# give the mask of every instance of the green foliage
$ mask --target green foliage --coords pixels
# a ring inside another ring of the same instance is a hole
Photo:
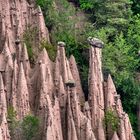
[[[79,0],[80,7],[85,10],[89,12],[91,22],[94,23],[95,30],[103,27],[109,29],[109,30],[112,29],[115,31],[111,32],[110,37],[112,38],[116,35],[120,33],[120,31],[126,32],[125,31],[127,30],[129,23],[130,22],[132,13],[131,8],[131,2],[128,0],[119,0],[115,1],[109,0],[89,0],[87,1],[83,0]],[[110,33],[109,31],[108,34]]]
[[[103,121],[104,123],[105,128],[109,128],[108,127],[112,129],[113,131],[117,131],[118,129],[119,123],[119,119],[116,113],[116,111],[115,113],[112,109],[108,109],[105,113],[105,116]]]
[[[33,46],[35,46],[35,44],[36,40],[35,42],[38,33],[38,29],[35,27],[27,26],[27,29],[24,31],[23,36],[23,41],[26,45],[27,46],[27,50],[29,57],[29,59],[32,63],[34,60],[34,55],[35,55],[33,51]]]
[[[121,93],[121,97],[123,106],[125,111],[129,114],[130,120],[133,127],[134,132],[137,139],[138,140],[139,140],[140,136],[138,131],[138,127],[137,112],[137,107],[138,103],[140,100],[140,84],[132,77],[128,77],[130,78],[123,79],[121,83],[120,84],[117,88],[119,93]]]
[[[83,10],[88,11],[88,10],[92,10],[94,6],[94,1],[92,0],[79,0],[80,6]]]
[[[7,111],[8,113],[7,118],[10,131],[10,135],[13,140],[15,136],[15,134],[16,130],[17,132],[18,125],[18,121],[16,119],[16,112],[12,106],[10,106],[10,108],[9,106]]]
[[[49,57],[52,61],[54,61],[56,57],[56,47],[55,47],[49,43],[48,42],[47,40],[42,40],[40,43],[40,48],[43,48],[41,49],[45,48],[47,50]]]
[[[35,137],[38,133],[39,125],[39,119],[36,117],[32,115],[27,115],[29,116],[24,117],[22,122],[21,125],[23,136],[25,140],[30,140]]]
[[[86,46],[82,43],[80,43],[84,41],[80,38],[82,38],[82,35],[78,35],[83,31],[75,28],[78,21],[82,19],[75,20],[78,18],[75,18],[76,10],[76,9],[65,0],[59,0],[61,1],[53,0],[51,7],[52,7],[51,9],[45,8],[48,9],[47,14],[45,17],[50,17],[53,19],[54,19],[52,24],[51,22],[51,29],[50,33],[52,44],[54,44],[56,46],[58,41],[64,41],[66,44],[66,52],[67,56],[69,56],[73,53],[77,60],[78,59],[80,58],[78,57],[82,55],[79,53],[79,49],[80,50]],[[48,28],[49,27],[48,24],[50,24],[49,20],[46,20],[46,24]],[[46,12],[45,10],[44,12]],[[57,6],[54,6],[55,5]],[[56,12],[53,12],[54,11]]]
[[[58,41],[63,40],[61,41],[66,41],[66,43],[69,43],[68,46],[70,43],[71,41],[71,44],[75,44],[75,32],[76,32],[75,28],[75,24],[76,22],[73,17],[75,14],[75,9],[71,6],[70,6],[66,0],[55,1],[55,0],[53,1],[56,3],[57,7],[57,13],[58,14],[54,15],[55,21],[55,25],[57,26],[53,26],[51,33],[52,41],[53,44],[57,44]]]
[[[36,4],[41,6],[43,9],[43,10],[47,7],[45,6],[50,6],[52,4],[52,0],[36,0]]]
[[[11,107],[8,107],[8,119],[10,120],[14,120],[16,117],[16,112],[13,107],[9,106]]]
[[[122,85],[119,85],[118,88],[119,89],[123,90],[120,92],[123,94],[122,97],[123,105],[126,111],[131,113],[131,112],[135,113],[133,112],[136,111],[136,107],[138,103],[138,99],[140,99],[140,87],[139,83],[137,83],[133,77],[128,77],[130,78],[125,79],[122,81]],[[127,98],[127,102],[126,100],[125,98]]]
[[[56,25],[56,18],[55,18],[57,14],[57,11],[55,9],[54,0],[36,0],[36,4],[40,6],[43,11],[43,13],[45,16],[45,21],[48,28],[49,30],[53,29],[51,28]]]
[[[131,18],[132,13],[131,8],[131,3],[127,0],[121,0],[115,1],[107,0],[104,2],[99,2],[98,5],[97,9],[95,9],[94,14],[94,16],[91,20],[94,22],[97,29],[103,27],[107,30],[109,30],[109,32],[107,32],[108,37],[109,35],[108,39],[110,42],[114,42],[114,36],[115,38],[117,34],[118,36],[122,31],[125,34],[129,25]]]
[[[140,49],[140,15],[136,15],[138,16],[134,16],[132,19],[132,21],[130,25],[129,26],[126,38],[126,41],[133,46],[133,48],[131,52],[131,55],[132,53],[134,57],[135,55],[135,60],[136,58],[139,62],[140,65],[140,63],[140,61],[139,57],[138,52]],[[138,66],[137,64],[137,71],[138,71],[140,70],[140,66],[139,64]]]
[[[112,43],[108,43],[103,51],[103,62],[104,70],[110,71],[112,75],[118,79],[118,82],[122,80],[120,79],[124,77],[127,78],[134,73],[133,72],[137,69],[138,63],[139,62],[131,52],[133,50],[133,46],[132,45],[127,43],[122,33],[120,35],[116,37],[114,42]]]
[[[40,123],[38,118],[32,115],[28,115],[23,118],[23,120],[17,120],[16,116],[16,112],[13,107],[8,107],[8,116],[7,116],[9,128],[10,130],[10,135],[12,140],[16,139],[16,134],[21,134],[24,140],[32,140],[32,138],[33,138],[38,134],[39,124]]]
[[[140,12],[140,1],[138,0],[130,0],[133,2],[132,7],[133,13],[135,14],[139,14]]]

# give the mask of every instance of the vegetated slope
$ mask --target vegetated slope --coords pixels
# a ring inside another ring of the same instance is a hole
[[[7,3],[0,1],[0,3],[4,6],[0,9],[2,13],[1,24],[3,26],[1,36],[9,39],[3,40],[4,44],[1,49],[0,58],[0,92],[1,90],[0,99],[0,115],[1,119],[0,128],[0,139],[3,140],[78,140],[103,140],[107,139],[134,140],[135,139],[128,115],[124,112],[122,107],[120,97],[117,93],[111,77],[109,74],[107,82],[104,82],[102,71],[102,64],[101,60],[102,54],[102,48],[104,47],[104,43],[100,39],[89,37],[88,39],[89,47],[89,66],[88,83],[89,93],[88,102],[85,100],[76,63],[74,56],[72,56],[68,59],[65,54],[65,43],[61,41],[57,45],[57,54],[54,62],[50,60],[47,52],[44,47],[36,60],[33,68],[31,68],[26,44],[30,41],[31,49],[38,49],[42,43],[46,38],[49,43],[49,36],[40,7],[37,8],[25,1],[14,1],[11,5],[11,1],[7,1]],[[34,32],[28,29],[25,33],[23,28],[19,33],[15,32],[20,29],[18,23],[13,25],[14,17],[21,18],[20,24],[25,27],[31,22],[32,24],[37,26],[35,32],[39,33],[33,36]],[[9,5],[6,10],[6,14],[10,12],[14,4],[14,12],[13,17],[9,21],[10,14],[6,15],[2,8],[8,4]],[[30,34],[29,38],[24,38],[23,43],[21,40],[23,36],[26,32]],[[31,45],[37,41],[39,45],[37,48]],[[18,38],[14,36],[9,35],[9,33],[19,35]],[[39,21],[36,24],[32,23],[34,19]],[[28,8],[33,8],[28,14]],[[22,23],[23,19],[28,21]],[[38,37],[38,40],[34,40],[34,38]],[[17,27],[16,29],[12,27]]]
[[[74,26],[80,15],[70,19],[67,17],[74,17],[76,14],[73,9],[71,13],[71,2],[70,4],[65,0],[55,1],[61,6],[60,11],[54,10],[52,6],[49,10],[49,7],[43,3],[42,7],[44,10],[44,15],[46,15],[46,24],[49,28],[51,22],[51,28],[50,28],[52,43],[54,43],[61,39],[68,44],[66,48],[67,55],[74,54],[77,61],[82,79],[84,90],[87,96],[88,91],[87,84],[88,62],[88,52],[85,44],[87,36],[92,36],[100,38],[105,42],[105,48],[103,51],[103,68],[105,77],[110,73],[112,75],[123,102],[124,109],[128,112],[129,115],[138,140],[140,138],[138,130],[138,121],[137,112],[139,115],[137,108],[137,104],[139,103],[140,93],[139,83],[136,79],[137,75],[136,74],[140,69],[139,55],[138,52],[140,49],[140,38],[139,40],[140,32],[140,18],[137,14],[139,9],[139,2],[134,1],[133,6],[128,0],[116,1],[113,2],[105,0],[106,1],[86,0],[79,0],[69,1],[76,3],[76,7],[77,11],[80,7],[86,15],[86,21],[83,28],[81,26],[80,31],[76,30]],[[45,1],[49,3],[49,0]],[[51,17],[48,19],[49,15]],[[49,12],[53,11],[55,12]],[[51,14],[56,13],[57,14]],[[83,19],[83,13],[82,16]]]
[[[50,32],[51,43],[55,45],[56,45],[58,40],[64,41],[66,44],[66,53],[68,57],[72,54],[74,55],[77,61],[80,70],[80,74],[82,77],[83,81],[82,81],[84,89],[85,92],[88,93],[87,88],[88,82],[87,84],[88,78],[87,80],[88,70],[88,54],[87,37],[90,36],[86,34],[86,29],[89,25],[90,24],[87,20],[88,15],[84,13],[78,8],[76,8],[72,3],[68,3],[66,0],[54,1],[56,0],[50,1],[48,0],[43,2],[42,4],[40,0],[37,0],[37,3],[42,6],[44,13],[46,24]],[[46,4],[43,3],[47,2],[46,3]]]
[[[99,139],[103,140],[107,138],[127,139],[135,140],[128,116],[123,110],[119,96],[116,92],[111,76],[109,76],[107,82],[104,83],[102,72],[101,53],[104,43],[96,38],[88,38],[90,46],[89,52],[89,67],[90,65],[88,85],[89,93],[88,102],[85,102],[79,76],[78,71],[74,57],[72,55],[69,60],[65,55],[65,42],[59,42],[57,46],[57,55],[55,54],[55,50],[49,42],[50,42],[48,31],[45,25],[43,16],[40,7],[36,7],[34,3],[23,0],[19,1],[5,0],[7,1],[0,0],[0,14],[1,12],[0,21],[0,30],[2,41],[0,57],[0,87],[1,91],[0,98],[0,107],[1,105],[0,114],[1,119],[0,128],[0,139],[28,140],[33,138],[38,140],[41,139],[57,139],[61,140],[65,139],[80,140]],[[81,40],[78,45],[77,52],[75,50],[71,51],[80,54],[79,50],[80,46],[87,45],[86,43],[80,44]],[[46,50],[47,48],[49,54],[52,58],[52,60],[56,58],[55,62],[52,62],[49,58]],[[75,42],[77,42],[74,35],[73,46],[75,46]],[[79,55],[79,61],[84,59]],[[64,18],[64,24],[68,18]],[[32,62],[32,67],[30,67],[30,62]],[[29,53],[31,57],[27,57]],[[102,89],[104,85],[105,91]],[[38,54],[40,55],[36,60]],[[70,39],[73,37],[71,34]]]

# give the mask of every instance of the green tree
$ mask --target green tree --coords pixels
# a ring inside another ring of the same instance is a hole
[[[138,0],[130,0],[133,2],[132,6],[132,10],[134,14],[139,14],[140,12],[140,1]]]
[[[7,111],[8,113],[7,117],[8,123],[9,128],[10,132],[11,139],[14,140],[16,136],[16,134],[20,132],[19,125],[19,123],[16,118],[17,113],[16,112],[12,106],[9,106]]]
[[[57,53],[56,47],[49,43],[48,42],[48,41],[43,39],[42,41],[41,39],[40,46],[41,49],[45,48],[47,50],[49,57],[52,61],[55,61],[56,55],[56,51]]]
[[[27,115],[27,116],[23,118],[21,125],[23,136],[24,139],[26,140],[30,140],[38,134],[40,133],[38,133],[39,125],[39,119],[36,117],[32,115]]]
[[[131,7],[130,3],[131,4],[128,0],[119,0],[115,1],[109,0],[105,0],[104,2],[100,0],[98,3],[99,3],[99,5],[98,9],[95,10],[95,12],[97,24],[101,24],[101,26],[104,25],[106,26],[107,25],[120,26],[121,24],[126,25],[128,22],[128,20],[131,16],[131,12],[130,5]]]
[[[128,22],[131,17],[132,13],[131,8],[132,1],[131,3],[129,0],[77,0],[77,2],[79,2],[80,7],[86,11],[86,12],[90,13],[92,18],[92,22],[95,22],[97,27],[101,27],[112,26],[116,28],[123,29],[122,27],[126,27],[126,24],[127,26],[129,22]],[[133,0],[134,2],[135,4],[137,0]]]
[[[40,6],[43,12],[45,19],[46,24],[49,30],[51,30],[54,25],[55,25],[56,21],[55,17],[57,13],[54,9],[54,0],[36,0],[36,4]]]
[[[112,127],[110,128],[114,131],[117,131],[119,126],[119,117],[118,117],[116,112],[111,109],[107,109],[105,113],[105,116],[103,122],[104,122],[104,126],[107,127]]]
[[[92,11],[95,3],[94,0],[79,0],[77,1],[80,5],[80,9],[81,8],[87,12],[90,11],[91,13],[91,9]]]
[[[129,26],[126,38],[126,41],[133,46],[133,49],[131,51],[131,55],[132,53],[134,57],[135,55],[135,60],[136,58],[139,62],[137,66],[137,71],[140,71],[140,61],[138,51],[139,53],[140,47],[140,15],[137,15],[133,17],[132,20],[131,24]]]
[[[23,34],[23,42],[26,44],[27,50],[29,57],[29,59],[32,63],[34,61],[35,57],[34,48],[33,47],[37,45],[35,45],[36,43],[36,39],[38,32],[38,31],[37,27],[35,27],[27,26],[26,29]]]

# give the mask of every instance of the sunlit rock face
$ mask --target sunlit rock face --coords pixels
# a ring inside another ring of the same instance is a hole
[[[67,58],[65,54],[65,43],[60,41],[57,46],[57,53],[55,62],[51,61],[46,50],[44,48],[40,53],[39,46],[40,41],[44,39],[50,42],[48,30],[45,26],[44,18],[40,7],[36,7],[33,1],[19,0],[0,0],[0,140],[12,140],[12,134],[11,136],[8,117],[8,108],[11,107],[16,111],[16,119],[19,121],[32,114],[39,118],[40,124],[38,130],[38,134],[33,140],[104,140],[108,139],[113,140],[135,140],[128,115],[124,112],[121,103],[120,97],[117,93],[111,77],[109,74],[107,82],[104,82],[102,71],[102,50],[104,43],[96,38],[89,37],[88,39],[90,47],[89,52],[90,56],[89,63],[89,73],[88,77],[89,81],[89,92],[88,101],[85,101],[85,99],[77,66],[74,56]],[[31,66],[28,54],[28,47],[23,40],[23,36],[29,26],[37,28],[37,33],[35,37],[35,46],[34,50],[38,56],[34,65]],[[118,124],[118,128],[114,131],[104,124],[105,115],[108,109],[114,111],[119,121]],[[22,140],[22,137],[19,132],[16,139],[18,140]]]

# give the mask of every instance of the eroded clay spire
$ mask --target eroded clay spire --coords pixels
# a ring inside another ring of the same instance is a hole
[[[17,115],[18,119],[22,119],[23,118],[30,113],[29,97],[28,89],[27,85],[27,81],[26,80],[24,71],[22,61],[20,64],[20,67],[18,75],[17,91]]]
[[[12,82],[12,91],[11,96],[10,103],[16,111],[17,107],[17,88],[18,74],[18,69],[17,60],[15,60],[14,63],[13,73]]]
[[[48,31],[46,27],[43,15],[42,11],[39,5],[38,8],[38,17],[39,27],[38,25],[39,29],[40,40],[43,39],[47,39],[48,43],[50,43],[49,36],[48,38],[49,34]]]
[[[69,60],[70,67],[72,75],[74,78],[76,85],[76,92],[77,92],[81,103],[84,103],[84,94],[82,89],[81,82],[78,69],[76,63],[75,59],[73,55],[72,54]]]
[[[46,116],[48,105],[47,99],[49,95],[47,95],[48,93],[48,89],[46,81],[46,68],[45,64],[39,63],[39,69],[38,74],[37,72],[38,77],[36,77],[37,83],[35,85],[37,86],[36,89],[38,91],[36,95],[35,96],[34,101],[35,99],[35,108],[36,114],[40,119],[40,126],[39,130],[41,134],[42,135],[38,136],[39,139],[43,139],[42,138],[46,139],[46,131],[47,127],[45,123],[43,122],[47,122],[47,116]]]
[[[4,20],[3,21],[3,17],[4,16],[0,15],[0,37],[1,35],[0,42],[1,42],[0,45],[0,51],[1,53],[4,47],[4,45],[6,38],[6,33],[5,35],[6,32]],[[1,8],[2,8],[2,7],[1,6]],[[0,11],[1,11],[1,10],[0,9]]]
[[[67,59],[65,55],[65,43],[63,42],[58,42],[58,50],[57,54],[59,55],[58,58],[59,56],[60,66],[60,74],[62,75],[63,81],[65,84],[68,80],[67,66]]]
[[[60,81],[60,62],[59,58],[60,60],[59,55],[57,55],[54,68],[54,84],[57,91]]]
[[[8,130],[7,115],[7,109],[6,96],[4,90],[4,86],[3,82],[2,75],[0,72],[0,131],[1,133],[0,134],[1,140],[10,140],[9,129]]]
[[[105,112],[112,111],[117,115],[116,112],[116,101],[119,96],[120,95],[117,95],[116,89],[112,79],[111,76],[112,75],[109,75],[107,81],[107,83],[105,89]],[[109,125],[108,124],[106,130],[108,134],[107,136],[109,140],[110,139],[111,139],[114,133],[114,131],[113,131],[111,126]]]
[[[101,48],[103,47],[103,42],[98,39],[89,37],[88,40],[90,45],[91,45],[90,49],[90,53],[89,76],[89,100],[91,109],[92,125],[94,131],[97,139],[101,140],[105,139],[105,135],[104,133],[102,121],[104,117],[104,101],[103,84],[102,66],[101,60],[102,54]],[[102,133],[101,135],[100,133],[101,131]],[[102,138],[101,136],[102,135]],[[103,139],[100,139],[101,138]]]
[[[6,99],[6,95],[4,91],[4,87],[2,75],[0,72],[0,90],[1,92],[0,97],[1,103],[0,101],[1,105],[1,109],[0,107],[1,110],[0,111],[1,115],[5,115],[6,117],[7,113],[7,106]]]
[[[115,100],[114,100],[117,95],[115,86],[114,85],[113,81],[110,75],[108,76],[107,85],[107,90],[105,94],[106,100],[105,98],[106,103],[105,107],[106,105],[106,109],[110,109],[114,107],[115,103]]]
[[[78,140],[78,138],[75,125],[74,121],[74,117],[72,113],[71,107],[71,103],[70,99],[71,101],[70,96],[71,93],[68,93],[68,100],[67,115],[67,140]]]
[[[5,67],[5,71],[4,76],[5,74],[5,80],[4,78],[5,82],[6,92],[6,97],[8,105],[11,103],[9,102],[11,97],[12,82],[13,67],[13,60],[12,55],[6,42],[5,45],[3,52],[5,56],[5,65],[6,63]]]
[[[115,131],[111,140],[119,140],[118,136],[116,132]]]
[[[52,63],[45,48],[44,48],[40,54],[37,59],[37,62],[40,63],[41,61],[42,64],[46,64],[48,68],[52,71]]]
[[[25,76],[28,77],[29,76],[30,68],[30,64],[27,50],[26,44],[25,43],[23,47],[22,58],[21,58],[23,62],[23,67],[25,72]]]

